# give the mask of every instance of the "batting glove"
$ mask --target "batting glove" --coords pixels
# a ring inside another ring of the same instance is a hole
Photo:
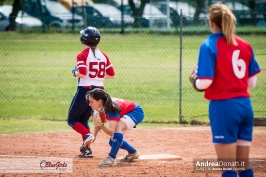
[[[78,72],[78,70],[77,66],[75,66],[72,71],[73,76],[76,77],[76,72]]]

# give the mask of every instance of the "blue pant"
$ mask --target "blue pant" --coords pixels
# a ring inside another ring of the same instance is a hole
[[[233,143],[237,141],[237,139],[252,141],[252,135],[254,120],[254,115],[252,107],[250,98],[232,98],[234,99],[222,100],[216,100],[210,101],[209,106],[209,114],[210,122],[212,133],[214,143]]]
[[[136,104],[134,110],[133,110],[125,115],[129,116],[132,120],[133,120],[136,125],[138,125],[144,118],[144,112],[143,110],[140,106]]]
[[[87,92],[94,89],[95,88],[100,88],[96,86],[87,87],[79,86],[78,87],[76,93],[73,98],[69,109],[68,116],[68,122],[69,126],[73,127],[76,122],[80,122],[87,128],[89,128],[88,121],[91,116],[91,107],[89,106],[89,102],[87,102],[85,96]],[[103,90],[103,87],[99,87],[102,88]]]

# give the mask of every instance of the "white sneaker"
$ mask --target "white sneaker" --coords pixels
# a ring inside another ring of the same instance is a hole
[[[137,151],[133,154],[129,154],[129,153],[119,161],[122,162],[129,162],[133,160],[133,159],[137,159],[140,155],[141,154]]]
[[[113,158],[109,156],[107,157],[103,160],[103,161],[98,164],[98,166],[116,166],[117,165],[116,160],[117,159],[113,159]]]

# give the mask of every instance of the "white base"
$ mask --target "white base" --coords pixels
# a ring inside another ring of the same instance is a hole
[[[179,156],[170,154],[153,154],[151,155],[140,155],[138,159],[134,159],[131,161],[144,161],[151,160],[155,161],[153,160],[164,161],[168,161],[181,160],[183,159]],[[119,157],[118,160],[123,158],[124,157]]]

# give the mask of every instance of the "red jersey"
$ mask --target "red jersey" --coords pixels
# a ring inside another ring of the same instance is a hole
[[[260,68],[254,57],[253,51],[251,47],[247,42],[236,36],[235,35],[235,39],[238,44],[237,46],[227,44],[226,38],[224,37],[223,33],[217,33],[209,36],[207,40],[205,40],[201,46],[199,54],[198,65],[198,79],[210,79],[214,81],[205,91],[205,98],[209,100],[220,100],[233,98],[240,97],[250,97],[250,96],[247,90],[248,88],[248,78],[253,76],[260,72]]]
[[[112,98],[113,103],[119,106],[121,110],[120,114],[118,113],[111,113],[108,111],[105,112],[106,114],[107,119],[110,120],[120,120],[121,117],[130,112],[134,110],[135,106],[135,103],[131,101],[127,100],[125,100],[117,98]]]

